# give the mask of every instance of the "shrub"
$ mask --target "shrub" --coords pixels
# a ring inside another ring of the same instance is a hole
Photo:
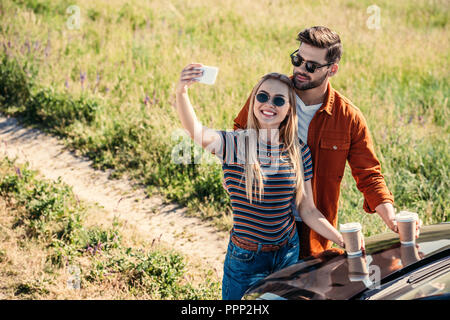
[[[46,88],[40,90],[28,99],[24,113],[25,118],[28,122],[41,124],[47,128],[64,128],[69,126],[76,121],[80,121],[85,123],[89,123],[93,121],[98,108],[98,102],[83,96],[76,100],[72,99],[68,94],[55,92],[52,88]]]
[[[31,96],[31,83],[30,78],[25,71],[26,67],[21,67],[17,60],[10,58],[4,54],[1,60],[0,69],[0,105],[7,109],[10,108],[22,108]]]

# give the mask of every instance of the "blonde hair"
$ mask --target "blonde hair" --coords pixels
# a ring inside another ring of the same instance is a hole
[[[280,125],[279,130],[279,141],[284,144],[283,148],[280,152],[288,151],[290,161],[293,166],[296,180],[295,193],[295,203],[298,208],[304,192],[304,183],[303,162],[301,159],[301,150],[298,137],[298,130],[296,108],[296,100],[291,79],[285,75],[277,73],[272,73],[264,75],[253,89],[250,98],[249,109],[247,121],[247,129],[256,133],[258,139],[260,135],[260,130],[259,123],[254,113],[255,97],[261,85],[267,80],[272,79],[277,80],[289,87],[289,97],[290,111]],[[256,143],[249,143],[256,140],[251,138],[250,141],[245,136],[245,157],[244,170],[246,186],[246,196],[252,204],[252,186],[256,194],[258,191],[260,202],[264,192],[263,179],[260,164],[258,160]]]

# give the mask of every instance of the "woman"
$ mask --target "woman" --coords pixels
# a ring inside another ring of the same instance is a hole
[[[298,139],[295,95],[291,81],[287,76],[274,73],[264,76],[252,90],[247,129],[233,132],[217,131],[205,127],[198,121],[188,95],[188,89],[202,75],[201,64],[190,64],[183,69],[176,90],[176,107],[182,124],[194,141],[220,158],[223,162],[225,184],[230,195],[233,212],[233,226],[224,265],[224,274],[222,284],[222,299],[241,299],[246,290],[257,281],[278,270],[296,263],[299,251],[299,242],[291,207],[291,202],[293,198],[303,221],[311,228],[326,238],[344,247],[343,237],[315,207],[312,197],[311,172],[304,173],[300,150],[304,153],[309,149]]]

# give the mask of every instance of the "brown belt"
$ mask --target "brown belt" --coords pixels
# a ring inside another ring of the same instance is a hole
[[[242,239],[238,237],[234,234],[232,234],[231,237],[231,241],[237,246],[245,250],[256,251],[258,250],[258,243],[257,243]],[[289,237],[289,239],[287,238],[280,243],[278,244],[262,244],[261,249],[261,251],[265,252],[276,251],[280,249],[282,247],[287,244],[288,240],[293,237],[294,233],[295,231],[296,233],[296,227],[294,223],[294,226],[291,231]]]

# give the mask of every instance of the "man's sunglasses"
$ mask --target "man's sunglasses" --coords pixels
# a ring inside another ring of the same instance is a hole
[[[258,93],[256,96],[257,101],[261,103],[266,103],[268,100],[269,102],[270,97],[267,93],[263,92]],[[274,106],[281,107],[285,104],[285,100],[284,98],[279,96],[275,96],[272,100],[272,103]]]
[[[317,69],[334,64],[334,62],[333,62],[326,64],[321,65],[314,62],[304,60],[304,58],[297,54],[298,50],[298,49],[295,51],[290,55],[292,64],[296,67],[300,67],[305,61],[305,67],[306,71],[310,73],[314,73],[316,69]]]

